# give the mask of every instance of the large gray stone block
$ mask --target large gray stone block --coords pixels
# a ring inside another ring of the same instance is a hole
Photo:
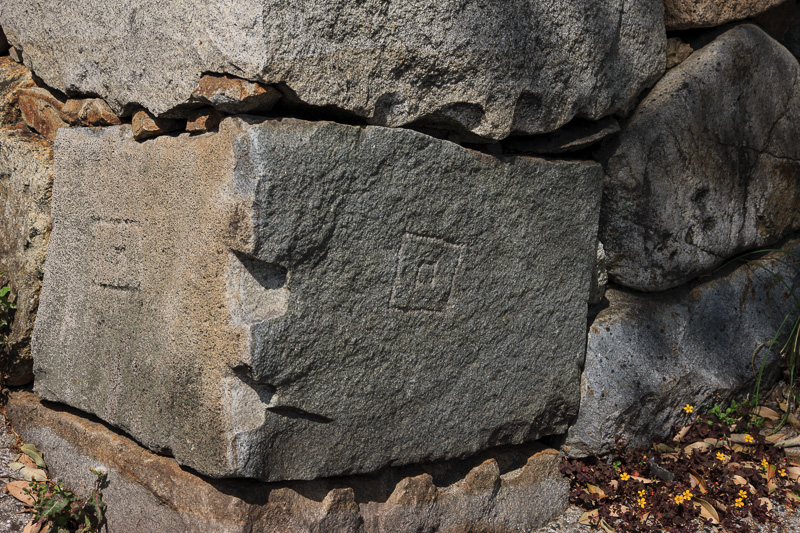
[[[14,46],[23,50],[25,61],[48,85],[68,93],[90,93],[105,98],[118,114],[140,105],[159,115],[191,101],[202,72],[226,73],[269,84],[278,84],[291,100],[349,111],[377,125],[396,126],[417,121],[459,128],[487,138],[500,139],[514,132],[539,133],[554,130],[576,116],[593,119],[629,109],[642,89],[652,84],[664,70],[666,42],[662,0],[533,0],[518,0],[488,3],[471,0],[425,0],[421,2],[349,1],[201,0],[122,2],[118,0],[67,3],[60,0],[30,0],[0,3],[0,23]]]
[[[605,145],[606,175],[600,233],[608,260],[609,278],[616,283],[642,291],[658,291],[677,286],[710,271],[741,252],[774,243],[800,228],[800,149],[800,66],[792,54],[756,26],[742,25],[728,31],[672,69],[656,85],[615,140]]]
[[[763,363],[762,393],[779,375],[780,347],[767,348],[786,317],[791,317],[783,331],[785,339],[792,322],[797,317],[798,305],[795,296],[800,286],[800,244],[794,242],[778,252],[720,275],[694,287],[684,287],[658,294],[638,294],[609,289],[605,294],[611,304],[597,316],[589,330],[586,363],[582,378],[580,415],[568,434],[566,449],[574,455],[604,454],[612,451],[617,435],[633,446],[649,446],[653,438],[668,436],[672,424],[683,415],[681,408],[687,404],[695,405],[695,413],[703,413],[716,402],[725,404],[733,397],[753,392],[757,374]]]
[[[129,127],[59,130],[56,146],[56,183],[53,203],[54,223],[41,308],[34,337],[36,389],[42,396],[98,415],[155,450],[169,450],[181,463],[213,476],[249,476],[268,480],[313,478],[464,455],[495,445],[528,441],[563,431],[576,410],[589,286],[594,262],[602,168],[595,163],[546,161],[526,157],[498,159],[411,131],[284,119],[257,123],[237,118],[222,122],[219,133],[133,141]]]

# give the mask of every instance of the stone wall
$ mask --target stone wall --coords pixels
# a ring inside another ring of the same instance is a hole
[[[532,443],[545,439],[570,454],[606,453],[619,436],[637,445],[669,430],[669,422],[687,400],[702,407],[746,392],[754,380],[753,367],[763,363],[766,383],[778,377],[779,357],[754,348],[772,337],[786,314],[796,312],[800,156],[796,142],[800,129],[796,2],[645,1],[507,2],[493,7],[478,2],[362,3],[182,2],[126,5],[112,0],[80,4],[37,0],[0,4],[0,155],[0,265],[17,306],[5,344],[7,386],[34,382],[34,393],[13,393],[8,412],[22,436],[43,446],[57,475],[80,484],[86,464],[97,462],[112,470],[110,529],[132,531],[131,505],[140,505],[173,530],[463,531],[531,529],[566,506],[566,489],[557,479],[557,452]],[[205,496],[201,512],[185,504],[198,489]],[[753,251],[759,265],[734,260]],[[171,484],[146,482],[148,475],[171,479]]]

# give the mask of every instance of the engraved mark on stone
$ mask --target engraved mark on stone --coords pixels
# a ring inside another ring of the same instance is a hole
[[[91,237],[95,251],[94,256],[93,283],[101,287],[117,290],[128,291],[141,291],[142,232],[139,222],[133,219],[117,218],[108,218],[93,216],[91,227]]]
[[[452,244],[442,239],[407,233],[403,235],[398,257],[397,271],[390,300],[390,307],[408,311],[421,310],[435,312],[444,312],[451,298],[458,269],[461,263],[465,245]]]
[[[265,262],[251,256],[236,252],[231,252],[229,259],[228,286],[234,315],[249,324],[260,322],[282,316],[288,310],[289,291],[287,287],[288,275],[287,269],[279,265]]]

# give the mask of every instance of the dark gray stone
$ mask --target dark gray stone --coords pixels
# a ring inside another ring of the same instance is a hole
[[[692,404],[697,413],[705,412],[716,402],[724,404],[731,398],[752,391],[756,372],[764,364],[762,391],[779,375],[780,347],[774,347],[767,355],[765,342],[772,340],[787,315],[796,310],[796,303],[790,291],[800,289],[800,246],[796,242],[784,248],[789,253],[773,253],[755,264],[746,264],[725,275],[707,281],[691,289],[681,288],[661,294],[634,294],[612,289],[605,291],[611,305],[597,316],[589,330],[586,362],[581,385],[581,405],[578,419],[569,431],[565,450],[574,455],[602,454],[612,451],[616,435],[621,436],[630,446],[649,446],[653,438],[668,436],[671,424],[681,419],[683,405]]]
[[[386,466],[462,456],[496,445],[524,442],[563,432],[576,412],[589,287],[594,266],[601,168],[594,162],[553,162],[525,157],[498,159],[411,131],[284,119],[253,123],[233,118],[221,122],[219,133],[132,141],[130,127],[58,130],[54,222],[41,309],[34,337],[36,389],[42,396],[98,415],[153,449],[169,451],[182,463],[211,476],[246,476],[269,480],[310,478],[376,470]]]
[[[800,135],[800,64],[786,49],[754,25],[741,25],[727,31],[670,71],[659,81],[614,141],[609,141],[601,155],[606,162],[606,178],[599,236],[605,247],[610,281],[642,291],[657,291],[675,287],[717,267],[739,253],[772,244],[800,228],[800,144],[795,141]]]
[[[290,100],[346,110],[377,125],[398,126],[417,121],[460,129],[484,138],[501,139],[512,133],[534,134],[552,131],[577,116],[592,119],[629,110],[639,92],[656,81],[664,70],[666,42],[662,0],[558,0],[518,0],[489,3],[472,0],[425,0],[421,2],[350,1],[192,0],[122,2],[118,0],[67,3],[60,0],[30,0],[0,3],[0,21],[12,45],[23,48],[25,61],[48,85],[68,93],[89,93],[105,98],[118,115],[139,105],[160,116],[190,102],[202,73],[228,74],[267,84],[278,84]]]

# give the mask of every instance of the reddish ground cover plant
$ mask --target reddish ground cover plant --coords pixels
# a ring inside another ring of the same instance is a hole
[[[632,449],[619,442],[615,453],[604,460],[596,457],[583,460],[563,460],[561,471],[571,479],[571,501],[587,510],[581,517],[581,523],[594,525],[606,532],[694,532],[703,524],[720,524],[725,531],[747,532],[752,529],[747,520],[764,523],[773,519],[772,510],[774,501],[789,504],[800,501],[800,464],[787,459],[781,446],[798,439],[776,431],[786,416],[766,407],[760,407],[753,413],[749,405],[735,405],[723,411],[718,405],[710,412],[696,418],[688,425],[674,428],[673,437],[667,441],[654,443],[650,449]],[[687,414],[693,413],[693,406],[683,407]]]

